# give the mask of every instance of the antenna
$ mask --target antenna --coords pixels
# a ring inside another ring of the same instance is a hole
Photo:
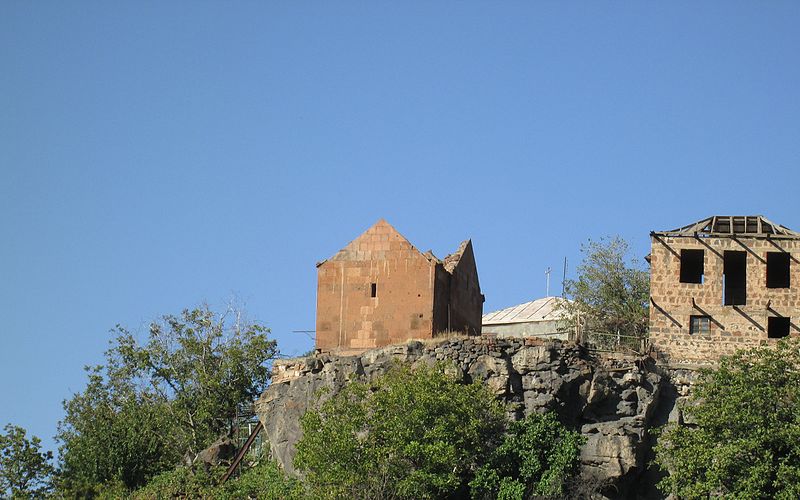
[[[562,289],[562,297],[565,297],[565,287],[567,268],[567,258],[565,255],[563,268]]]
[[[316,333],[316,331],[314,330],[292,330],[292,333],[301,333],[307,336],[310,340],[315,340],[315,337],[311,335]]]
[[[550,281],[551,268],[549,267],[548,267],[545,272],[546,278],[546,297],[549,297]]]

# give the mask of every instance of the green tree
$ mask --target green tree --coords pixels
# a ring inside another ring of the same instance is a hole
[[[493,447],[501,434],[504,420],[502,408],[487,389],[479,384],[463,385],[444,373],[442,367],[413,369],[399,365],[372,382],[354,382],[326,401],[316,410],[310,410],[300,419],[303,435],[297,446],[296,467],[303,472],[313,498],[440,498],[460,492],[465,494],[468,482],[479,465],[484,452]]]
[[[60,424],[57,438],[61,444],[60,489],[82,496],[94,496],[102,484],[121,482],[130,490],[141,486],[154,475],[174,467],[185,454],[193,455],[227,430],[238,404],[252,402],[262,391],[270,378],[266,363],[277,354],[276,342],[268,339],[266,327],[244,320],[239,312],[232,309],[223,314],[216,314],[204,306],[174,316],[168,315],[151,324],[146,342],[140,344],[126,328],[117,325],[104,365],[88,368],[89,381],[85,390],[64,403],[66,415]]]
[[[149,339],[146,344],[139,344],[131,333],[118,325],[111,356],[118,360],[119,376],[137,379],[169,403],[166,408],[169,415],[178,425],[186,451],[195,454],[226,430],[235,415],[237,404],[254,401],[265,388],[269,379],[269,369],[266,363],[277,355],[277,343],[267,338],[268,329],[260,324],[245,321],[239,311],[231,309],[221,316],[205,307],[183,311],[180,317],[166,316],[150,325]]]
[[[553,413],[533,414],[523,420],[511,423],[502,442],[489,456],[488,462],[479,469],[470,484],[472,497],[478,499],[521,500],[535,496],[544,497],[560,497],[566,493],[566,486],[578,471],[580,460],[580,447],[584,440],[580,433],[569,430],[561,424]]]
[[[656,448],[656,463],[669,474],[659,485],[665,493],[672,493],[681,498],[706,498],[713,496],[731,498],[800,499],[800,341],[780,341],[775,349],[766,347],[740,352],[722,359],[717,369],[704,371],[683,410],[693,425],[669,425],[663,430]]]
[[[564,305],[570,317],[570,326],[585,331],[596,331],[641,337],[646,334],[648,323],[649,291],[649,274],[637,260],[628,258],[629,246],[620,236],[596,241],[590,240],[580,248],[585,257],[578,268],[578,279],[565,281],[565,293],[572,301],[565,301]]]
[[[50,479],[54,470],[50,462],[52,458],[52,452],[42,452],[40,438],[33,436],[28,440],[25,429],[8,423],[4,428],[4,433],[0,434],[0,497],[15,498],[27,498],[44,496],[50,489]]]
[[[60,492],[69,492],[69,496],[84,497],[96,496],[111,483],[118,482],[131,489],[144,484],[152,475],[174,466],[180,459],[183,447],[173,431],[174,423],[169,417],[166,409],[169,402],[151,391],[139,389],[130,380],[107,375],[100,366],[89,370],[89,381],[85,390],[64,402],[65,416],[59,427],[57,438],[61,443],[60,471],[58,484]]]

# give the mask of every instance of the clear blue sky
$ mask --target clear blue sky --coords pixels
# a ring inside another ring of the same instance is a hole
[[[799,228],[800,124],[800,2],[126,2],[38,2],[7,0],[0,2],[0,421],[23,425],[51,446],[63,399],[85,387],[84,365],[101,362],[111,329],[117,322],[142,333],[149,319],[206,301],[218,308],[235,296],[252,318],[268,324],[286,354],[307,351],[312,342],[291,330],[314,329],[316,262],[330,256],[382,216],[418,246],[442,257],[472,237],[488,312],[545,295],[545,268],[553,267],[556,294],[564,256],[574,271],[584,240],[617,233],[630,242],[638,259],[648,253],[648,231],[674,228],[714,214],[762,214],[791,228]]]

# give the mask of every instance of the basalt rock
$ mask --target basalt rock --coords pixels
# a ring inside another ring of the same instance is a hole
[[[371,379],[381,375],[396,362],[430,365],[441,362],[447,371],[465,382],[480,381],[508,405],[509,417],[518,419],[535,412],[555,411],[564,424],[581,432],[587,438],[581,453],[583,482],[601,485],[604,496],[618,498],[636,497],[651,451],[649,428],[668,418],[676,398],[685,395],[672,391],[669,407],[659,409],[660,396],[668,378],[657,372],[651,362],[635,358],[601,359],[576,344],[554,341],[470,337],[422,343],[415,341],[348,356],[325,354],[275,362],[272,383],[257,402],[259,417],[264,426],[272,455],[287,471],[292,472],[295,445],[301,436],[299,417],[310,407],[328,398],[354,379]]]

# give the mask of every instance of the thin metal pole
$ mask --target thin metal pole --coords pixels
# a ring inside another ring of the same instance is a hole
[[[549,266],[545,272],[546,276],[546,297],[550,296],[549,292],[550,286],[550,279],[551,269]]]

